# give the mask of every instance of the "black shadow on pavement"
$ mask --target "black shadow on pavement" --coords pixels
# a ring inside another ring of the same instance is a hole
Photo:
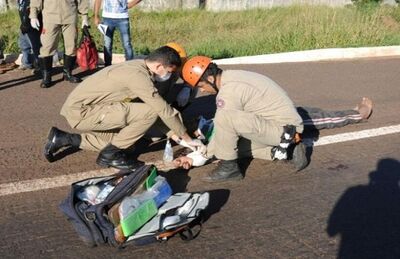
[[[316,127],[317,126],[313,125],[307,124],[308,125],[304,125],[304,130],[302,135],[302,139],[312,139],[312,143],[307,143],[306,148],[306,155],[308,162],[308,164],[311,163],[311,158],[313,151],[313,143],[319,139],[320,132],[319,131]],[[313,120],[308,111],[308,110],[302,107],[296,107],[298,113],[304,122],[305,121],[311,121]]]
[[[178,168],[168,171],[169,172],[164,172],[160,171],[159,174],[166,178],[171,187],[173,191],[173,193],[182,192],[186,192],[187,190],[187,186],[191,178],[188,174],[188,170],[180,168]]]
[[[30,75],[28,76],[3,82],[0,82],[0,91],[3,90],[5,90],[9,88],[25,84],[29,82],[34,81],[39,79],[39,77],[35,75]]]
[[[72,73],[73,75],[84,80],[84,78],[93,74],[102,69],[103,68],[97,68],[93,70],[88,70],[77,73],[75,72]],[[52,76],[63,73],[63,67],[55,67],[52,72]],[[62,76],[61,78],[60,78],[56,80],[53,79],[50,87],[53,87],[64,80]],[[72,87],[73,85],[77,85],[80,83],[71,83]]]
[[[89,76],[99,71],[105,67],[98,67],[92,70],[81,71],[81,72],[74,74],[76,76],[82,79],[83,79],[88,76]]]
[[[214,214],[218,213],[221,209],[227,202],[229,198],[230,194],[230,190],[226,189],[218,189],[214,190],[206,191],[210,193],[210,198],[208,207],[204,210],[203,215],[203,222],[205,222]]]
[[[395,159],[387,158],[379,161],[377,165],[377,169],[369,174],[370,181],[368,185],[360,185],[349,188],[341,197],[337,202],[328,220],[327,232],[330,237],[340,235],[341,241],[337,258],[400,258],[400,191],[399,187],[400,175],[400,162]]]
[[[164,149],[166,141],[166,139],[163,139],[159,141],[153,143],[153,142],[144,138],[141,138],[133,145],[129,147],[126,151],[129,156],[134,158],[138,158],[140,155],[145,153],[158,151]]]
[[[60,78],[56,80],[54,80],[54,75],[61,74],[63,73],[63,67],[54,67],[52,70],[52,83],[50,87],[54,87],[55,86],[59,83],[63,81],[64,81],[63,77]]]

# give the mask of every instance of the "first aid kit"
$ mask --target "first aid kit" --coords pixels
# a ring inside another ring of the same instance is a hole
[[[60,205],[61,210],[72,224],[81,239],[90,246],[99,246],[107,243],[116,247],[124,247],[129,244],[142,245],[158,241],[165,241],[178,234],[183,240],[189,241],[196,237],[201,230],[202,212],[207,208],[209,201],[209,193],[174,193],[166,178],[158,175],[156,167],[149,165],[145,165],[133,171],[122,171],[110,176],[90,178],[71,184],[71,191],[68,196]]]

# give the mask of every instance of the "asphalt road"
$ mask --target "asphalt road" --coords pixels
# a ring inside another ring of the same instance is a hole
[[[312,154],[310,164],[303,172],[295,173],[287,164],[256,160],[251,161],[245,172],[245,180],[233,183],[213,184],[201,182],[201,178],[216,166],[212,164],[188,171],[178,170],[163,174],[171,181],[175,191],[211,191],[211,203],[207,220],[199,237],[187,244],[176,237],[163,244],[157,244],[141,247],[132,246],[120,251],[110,247],[87,248],[79,240],[72,227],[58,210],[58,205],[67,195],[69,187],[46,189],[39,191],[0,196],[0,253],[2,258],[132,258],[140,257],[147,258],[319,258],[387,258],[400,258],[400,168],[399,133],[315,147]],[[67,123],[59,114],[60,108],[73,86],[60,81],[61,75],[53,77],[59,82],[50,89],[39,89],[39,81],[31,77],[30,73],[15,70],[0,76],[0,184],[52,177],[100,169],[95,163],[96,153],[87,151],[76,152],[54,163],[48,163],[41,154],[50,126],[55,126],[69,130]],[[280,84],[297,105],[319,107],[333,110],[353,108],[363,95],[370,97],[375,103],[374,113],[368,122],[320,132],[320,136],[370,129],[400,124],[399,58],[352,60],[353,61],[257,65],[225,66],[230,69],[246,69],[267,75]],[[150,161],[161,159],[162,150],[154,148],[141,156],[141,160]]]

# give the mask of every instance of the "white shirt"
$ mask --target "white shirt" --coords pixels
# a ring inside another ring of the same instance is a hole
[[[129,18],[128,9],[128,0],[103,0],[103,6],[102,17],[109,18]]]

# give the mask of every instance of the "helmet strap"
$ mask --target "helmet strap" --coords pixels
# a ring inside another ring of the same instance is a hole
[[[214,82],[210,82],[209,80],[205,79],[206,82],[211,85],[214,90],[215,90],[218,94],[219,90],[216,84],[216,76],[214,73],[213,78],[214,76]]]
[[[217,76],[221,70],[213,63],[212,62],[209,68],[211,71],[211,75],[212,75],[214,79],[213,81],[215,82],[210,82],[205,76],[203,77],[204,81],[211,85],[214,90],[215,90],[218,94],[219,90],[216,84],[217,80]]]

